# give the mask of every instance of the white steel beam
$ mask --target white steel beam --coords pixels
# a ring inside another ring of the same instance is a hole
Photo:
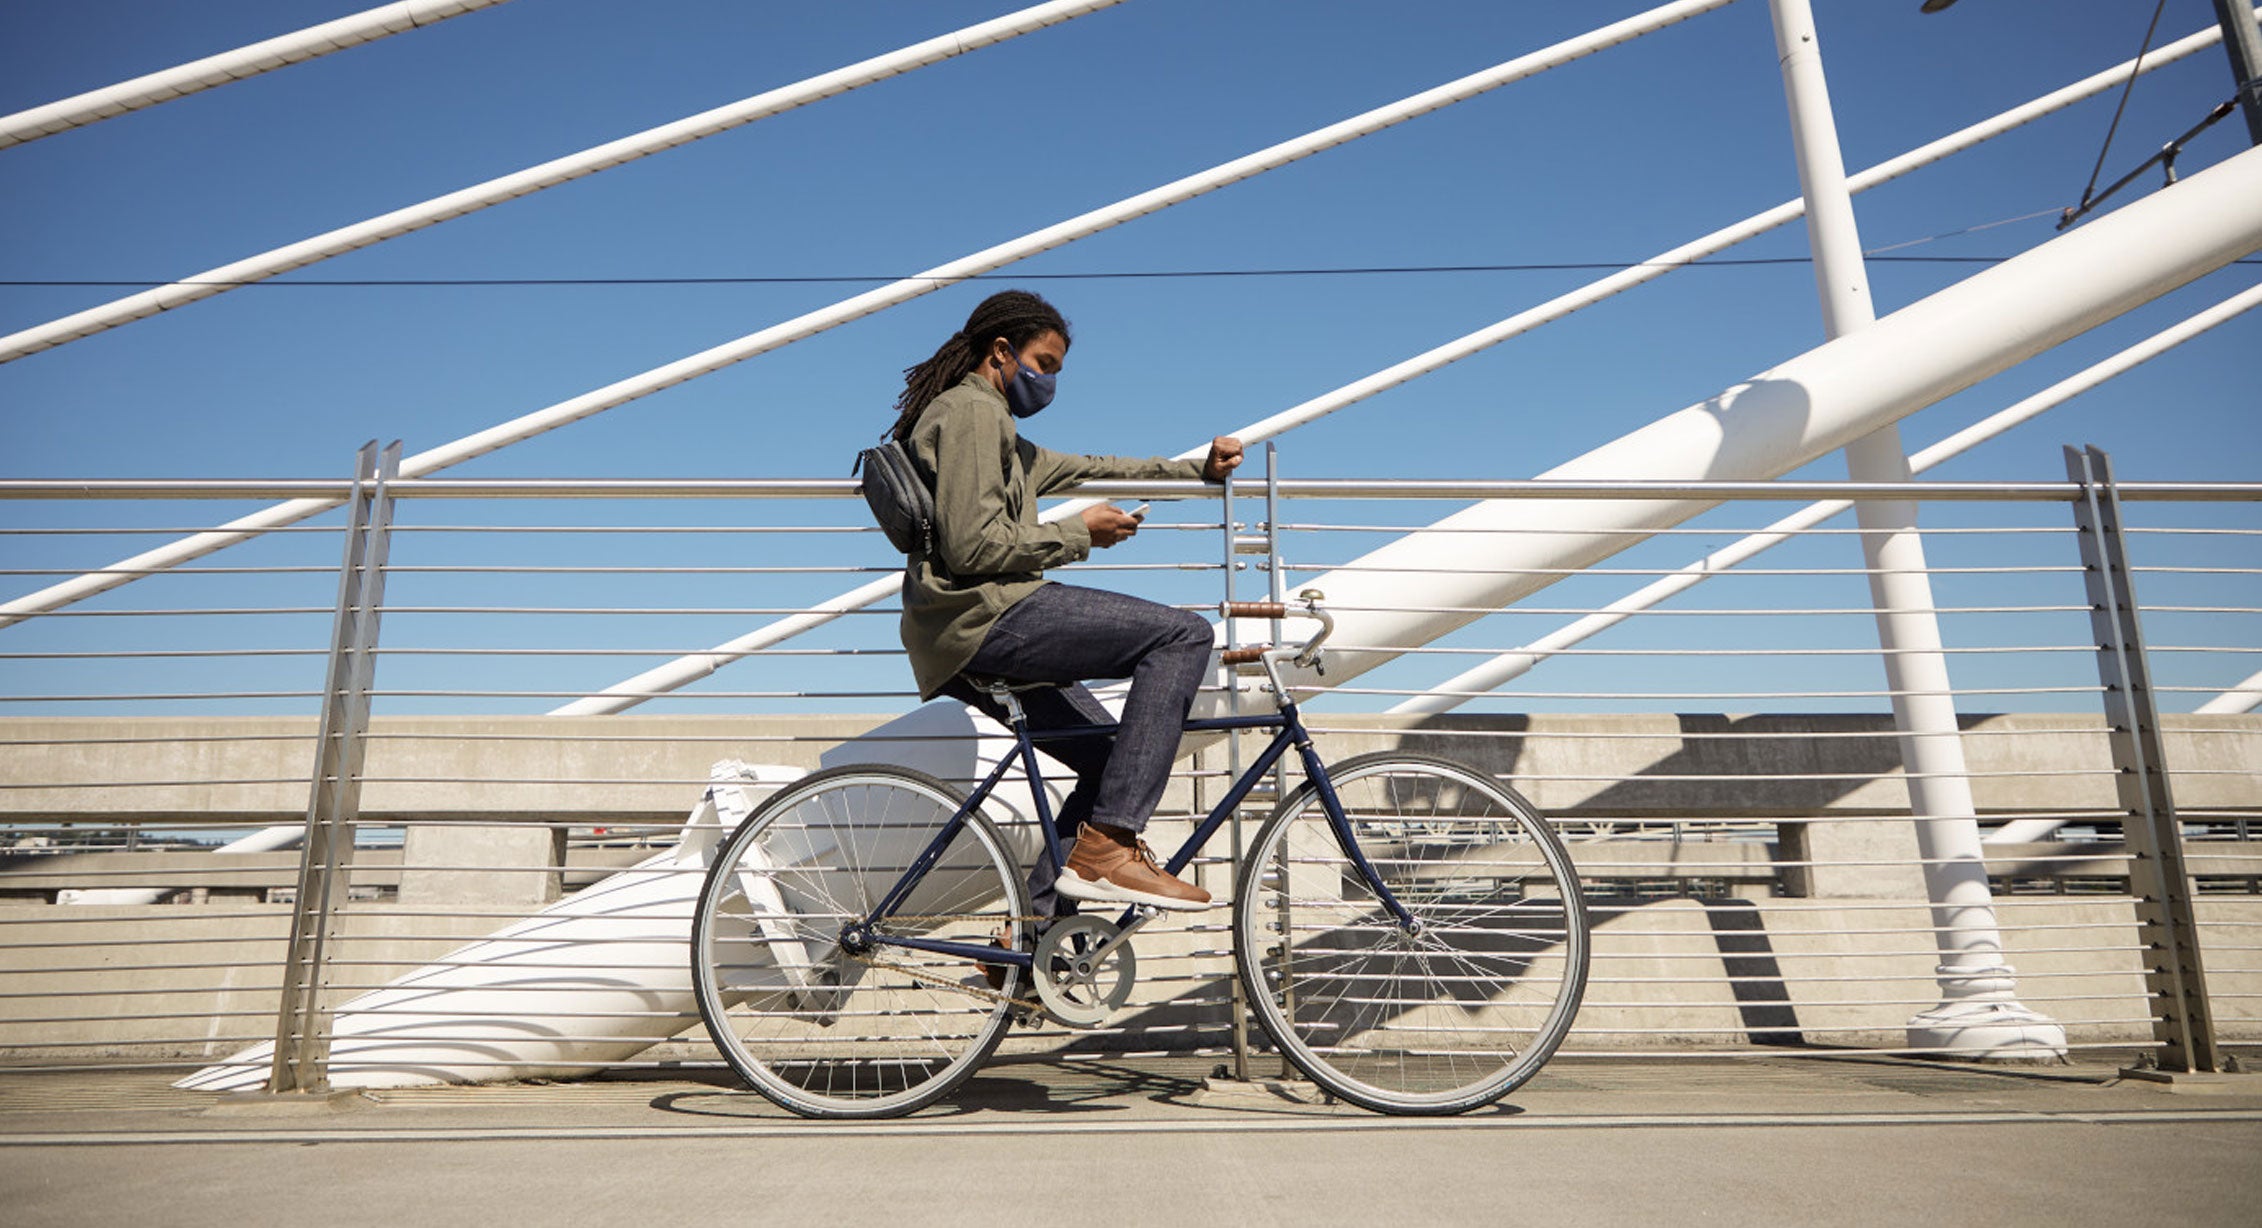
[[[237,261],[0,338],[0,362],[6,362],[249,284],[766,118],[888,78],[1124,2],[1120,0],[1053,0],[795,83]]]
[[[1523,675],[1538,663],[1758,555],[1854,507],[1851,499],[1820,500],[1550,633],[1453,676],[1423,694],[1404,699],[1386,710],[1394,714],[1432,714],[1450,711]],[[2047,411],[2262,304],[2262,285],[2255,285],[1909,456],[1912,475],[1922,473]],[[2044,825],[2036,830],[2008,825],[1987,837],[1988,841],[2042,839],[2059,824],[2055,820],[2032,820]],[[2262,674],[2241,685],[2262,689]],[[2199,711],[2244,711],[2248,708],[2203,708]],[[2262,703],[2262,690],[2256,691],[2252,702]]]
[[[1462,337],[1231,432],[1249,443],[1259,442],[1328,415],[1761,234],[1801,217],[1805,202],[1793,199]],[[873,581],[802,612],[763,626],[703,652],[675,659],[552,711],[553,716],[614,714],[705,676],[729,663],[897,594],[900,574]],[[2220,30],[2210,27],[2135,62],[2125,62],[1860,172],[1849,181],[1856,192],[1884,183],[2126,82],[2131,72],[2149,72],[2219,42]],[[1080,501],[1053,508],[1046,515],[1050,520],[1079,512],[1087,503]],[[1205,444],[1179,454],[1190,459],[1204,455]],[[13,607],[0,605],[0,626],[5,626]]]
[[[1731,0],[1681,0],[1522,57],[995,246],[404,459],[400,476],[418,478],[956,283],[1478,95],[1720,7]],[[0,627],[119,586],[151,571],[165,569],[337,506],[335,500],[305,499],[288,501],[0,605]]]
[[[2246,713],[2262,706],[2262,672],[2257,672],[2230,690],[2196,708],[2194,713],[2210,715]]]
[[[504,2],[500,0],[402,0],[23,111],[0,117],[0,149],[17,145],[424,26]]]

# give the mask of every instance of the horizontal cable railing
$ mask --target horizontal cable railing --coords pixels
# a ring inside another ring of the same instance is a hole
[[[1602,567],[1489,567],[1482,535],[1452,533],[1474,572],[1554,581],[1506,610],[1423,600],[1415,569],[1400,604],[1341,608],[1472,616],[1434,640],[1344,639],[1373,669],[1298,683],[1324,756],[1394,748],[1466,759],[1530,795],[1571,842],[1597,926],[1588,999],[1566,1052],[1653,1055],[1910,1049],[1907,1021],[1941,999],[1925,875],[1952,862],[1918,852],[1895,729],[1884,684],[1857,530],[1836,522],[1793,533],[1763,565],[1725,570],[1494,689],[1445,690],[1460,710],[1409,716],[1380,710],[1532,640],[1770,519],[1778,499],[1911,498],[1924,504],[1935,594],[1982,828],[2040,825],[2044,834],[1986,845],[1986,867],[2019,1001],[2063,1024],[2076,1051],[2154,1045],[2137,914],[2145,870],[2125,844],[2077,532],[2074,483],[1585,483],[1281,481],[1277,553],[1285,592],[1358,563],[1377,535],[1410,533],[1470,499],[1704,499],[1718,508],[1659,533],[1623,533],[1626,548]],[[468,1052],[517,1019],[549,1037],[541,1053],[467,1056],[453,1065],[496,1079],[594,1066],[640,1069],[715,1061],[687,998],[633,1007],[595,994],[573,1006],[542,996],[571,978],[686,980],[680,936],[701,868],[668,861],[722,758],[806,771],[839,747],[948,746],[954,739],[880,728],[915,705],[889,600],[765,648],[621,716],[548,715],[654,661],[696,656],[755,620],[812,613],[842,584],[891,573],[897,563],[841,482],[526,482],[399,480],[352,863],[323,967],[340,1080],[387,1059],[344,1038],[395,1021]],[[246,545],[228,567],[179,567],[73,608],[30,615],[0,639],[0,1064],[264,1070],[294,908],[322,676],[337,588],[338,529],[305,524]],[[2261,530],[2262,484],[2121,483],[2133,557],[2217,1020],[2226,1039],[2262,1038],[2262,720],[2247,715],[2179,715],[2251,674],[2262,647],[2262,578],[2234,554]],[[1234,1040],[1227,913],[1153,924],[1139,936],[1140,990],[1105,1028],[1016,1030],[1003,1052],[1231,1052]],[[1265,532],[1239,497],[1228,527],[1211,487],[1107,482],[1081,493],[1159,500],[1137,540],[1056,577],[1203,610],[1234,573],[1247,596],[1270,581],[1274,555],[1221,551],[1220,534]],[[171,499],[346,498],[345,483],[0,483],[0,524],[14,578],[67,576],[89,537],[169,532]],[[637,926],[499,956],[530,917],[638,883],[662,900]],[[1230,748],[1213,741],[1180,762],[1151,839],[1167,848],[1230,782]],[[466,976],[505,965],[513,976],[441,1017],[383,995],[404,976]],[[1190,873],[1229,902],[1234,870],[1221,836]]]

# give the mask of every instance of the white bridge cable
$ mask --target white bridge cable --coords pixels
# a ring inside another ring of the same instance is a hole
[[[1803,216],[1804,201],[1794,199],[1371,375],[1232,432],[1252,444],[1320,418],[1663,275],[1676,268],[1745,241]],[[618,714],[661,691],[682,687],[730,662],[898,593],[901,573],[844,593],[812,611],[770,624],[711,649],[649,670],[589,697],[553,710],[552,715]],[[1856,192],[1867,190],[2114,87],[2134,72],[2147,72],[2211,46],[2220,39],[2219,29],[2210,28],[2193,34],[2136,62],[2119,64],[1850,176],[1849,185]],[[1079,513],[1089,500],[1057,506],[1044,514],[1047,521]],[[1199,457],[1204,451],[1197,447],[1180,456]],[[0,606],[0,619],[13,611]]]
[[[378,40],[499,4],[505,0],[402,0],[49,103],[0,118],[0,148],[11,147],[277,69]]]
[[[1720,550],[1711,553],[1577,621],[1439,683],[1433,693],[1409,698],[1387,709],[1392,714],[1431,714],[1449,711],[1525,673],[1542,660],[1619,623],[1854,507],[1853,500],[1833,499],[1816,502]],[[2262,284],[2241,292],[1917,452],[1909,458],[1912,473],[1922,473],[2262,304]]]
[[[290,244],[0,338],[0,364],[249,284],[766,118],[1121,3],[1126,0],[1053,0],[813,77]]]
[[[1681,0],[1203,171],[859,295],[404,459],[399,474],[406,478],[421,477],[1026,258],[1574,60],[1728,4],[1733,0]],[[89,573],[0,605],[0,627],[122,585],[137,577],[105,574],[115,570],[138,572],[170,567],[338,506],[334,499],[304,498],[284,502],[122,561],[113,568]],[[1092,9],[1121,0],[1090,0],[1081,4],[1040,6],[1024,13]],[[10,339],[0,339],[0,361],[8,360]]]

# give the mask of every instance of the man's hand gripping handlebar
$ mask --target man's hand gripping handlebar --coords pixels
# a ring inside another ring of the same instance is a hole
[[[1287,648],[1259,645],[1229,650],[1221,654],[1220,661],[1228,665],[1260,662],[1271,656],[1274,660],[1287,659],[1300,668],[1317,666],[1321,658],[1321,646],[1334,630],[1334,619],[1321,605],[1325,595],[1317,589],[1307,589],[1298,594],[1299,605],[1282,602],[1222,602],[1219,607],[1222,617],[1278,619],[1297,617],[1317,620],[1319,629],[1298,647]]]

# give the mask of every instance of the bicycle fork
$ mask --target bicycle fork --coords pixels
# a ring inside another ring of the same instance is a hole
[[[1315,789],[1330,827],[1343,853],[1352,863],[1367,887],[1372,891],[1404,933],[1410,936],[1421,933],[1424,924],[1408,910],[1388,887],[1358,842],[1325,764],[1320,758],[1309,736],[1303,728],[1293,702],[1283,703],[1283,710],[1288,719],[1287,732],[1293,735],[1306,775]]]

